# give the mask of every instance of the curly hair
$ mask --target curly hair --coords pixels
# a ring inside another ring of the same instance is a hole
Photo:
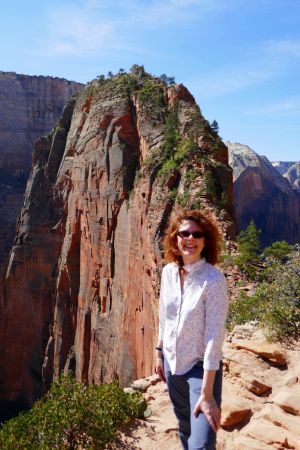
[[[171,218],[170,222],[165,234],[164,243],[165,258],[170,262],[176,262],[179,267],[183,267],[183,260],[177,244],[177,232],[183,220],[191,220],[200,226],[205,235],[205,245],[200,256],[205,258],[210,264],[215,265],[218,261],[221,250],[221,241],[222,237],[217,224],[210,211],[206,210],[202,211],[198,210],[182,210],[177,212],[175,216]]]

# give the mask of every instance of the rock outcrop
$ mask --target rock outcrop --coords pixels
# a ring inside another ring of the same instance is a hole
[[[58,78],[20,75],[12,72],[0,72],[0,271],[12,245],[16,227],[16,221],[22,206],[25,186],[32,164],[32,150],[34,142],[42,135],[50,131],[61,115],[64,105],[69,97],[82,88],[81,84]]]
[[[66,370],[75,373],[77,379],[98,383],[118,378],[122,385],[153,372],[159,276],[162,267],[161,238],[172,210],[184,206],[208,207],[216,212],[225,235],[234,236],[234,216],[232,200],[232,173],[228,163],[227,148],[202,116],[191,94],[182,85],[168,86],[162,81],[146,74],[141,67],[135,66],[130,74],[121,74],[111,79],[89,83],[78,99],[68,102],[61,119],[51,134],[38,140],[33,151],[33,168],[28,182],[14,246],[11,250],[0,297],[0,367],[1,379],[0,404],[2,415],[30,406],[55,377]]]
[[[250,221],[254,220],[257,228],[262,230],[261,239],[263,246],[269,245],[276,240],[284,240],[291,244],[300,242],[300,194],[292,188],[288,180],[279,173],[268,160],[266,157],[257,155],[252,149],[245,145],[227,142],[229,153],[229,162],[233,170],[234,184],[234,202],[236,211],[237,225],[239,231],[247,227]]]

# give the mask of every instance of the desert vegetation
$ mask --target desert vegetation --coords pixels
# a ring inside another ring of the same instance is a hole
[[[146,408],[147,404],[140,393],[129,394],[123,391],[116,382],[100,385],[91,384],[87,385],[77,382],[71,376],[64,376],[54,383],[46,395],[34,405],[32,409],[4,423],[0,431],[0,448],[4,450],[32,450],[41,449],[46,450],[61,449],[108,449],[115,438],[117,429],[121,424],[128,423],[132,418],[141,416]]]
[[[300,337],[300,244],[290,245],[284,241],[276,242],[262,251],[259,238],[260,232],[252,221],[245,230],[241,232],[238,238],[238,256],[231,259],[231,264],[238,266],[248,281],[254,283],[255,288],[253,294],[249,295],[242,290],[239,295],[230,305],[230,309],[228,323],[231,328],[236,324],[241,324],[256,319],[266,330],[270,340],[279,340],[289,343]]]

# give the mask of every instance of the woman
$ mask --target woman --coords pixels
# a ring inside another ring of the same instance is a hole
[[[219,258],[221,236],[216,224],[209,214],[195,211],[181,211],[171,221],[164,240],[165,256],[170,263],[165,266],[162,273],[159,313],[159,332],[156,350],[157,357],[156,372],[167,382],[169,393],[179,424],[179,434],[184,450],[215,449],[217,431],[220,425],[220,414],[222,374],[222,348],[225,332],[225,324],[228,307],[227,288],[224,275],[214,267]]]

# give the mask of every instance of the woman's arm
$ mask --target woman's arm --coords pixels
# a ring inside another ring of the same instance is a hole
[[[158,338],[156,349],[156,362],[155,371],[164,382],[165,380],[164,368],[163,353],[162,355],[163,342],[162,340]],[[157,350],[160,349],[162,350]]]
[[[228,309],[228,296],[226,280],[224,276],[221,273],[208,283],[206,291],[205,314],[205,323],[204,342],[205,346],[204,361],[203,365],[205,370],[212,371],[218,370],[220,360],[222,357],[222,347],[225,335],[225,325]]]
[[[201,393],[193,412],[197,418],[201,410],[205,414],[214,431],[217,432],[220,425],[221,416],[221,412],[213,396],[213,388],[216,371],[219,368],[222,346],[225,334],[225,324],[228,308],[228,298],[227,287],[225,277],[221,275],[208,286],[205,316],[205,337],[204,372]]]
[[[220,426],[221,412],[214,398],[213,393],[213,388],[216,371],[214,370],[204,370],[204,373],[202,387],[199,399],[198,400],[193,411],[194,416],[197,417],[201,411],[204,413],[213,430],[217,432]]]
[[[163,269],[162,275],[160,291],[159,308],[159,326],[157,343],[156,348],[156,359],[155,372],[159,375],[161,379],[165,381],[163,355],[162,351],[163,347],[163,338],[165,322],[164,296],[165,276],[165,272]]]

